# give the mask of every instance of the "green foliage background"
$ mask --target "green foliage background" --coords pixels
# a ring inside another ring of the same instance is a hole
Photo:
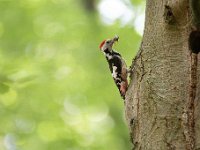
[[[100,42],[105,38],[112,37],[116,34],[120,36],[120,41],[115,47],[126,59],[129,66],[138,48],[141,37],[137,34],[132,26],[128,25],[121,27],[120,23],[116,21],[114,25],[107,26],[102,23],[96,10],[89,10],[83,5],[84,1],[64,0],[0,0],[0,115],[1,119],[0,124],[0,150],[102,150],[121,150],[130,149],[131,146],[129,140],[128,129],[125,122],[123,103],[111,77],[105,58],[98,48]],[[136,5],[139,2],[134,1]]]

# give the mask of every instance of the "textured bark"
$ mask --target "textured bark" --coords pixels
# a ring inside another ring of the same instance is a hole
[[[200,149],[200,83],[199,79],[200,73],[200,56],[191,52],[188,41],[190,34],[193,30],[192,25],[192,16],[188,0],[147,0],[146,7],[146,16],[144,33],[140,49],[137,55],[133,61],[132,68],[131,81],[126,95],[125,106],[126,118],[130,129],[131,139],[136,150],[140,149],[143,150],[187,150]]]

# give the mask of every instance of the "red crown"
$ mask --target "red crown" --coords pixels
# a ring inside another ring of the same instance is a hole
[[[100,50],[106,41],[105,39],[104,42],[103,40],[99,46]]]

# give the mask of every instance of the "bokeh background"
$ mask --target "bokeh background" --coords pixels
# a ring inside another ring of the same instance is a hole
[[[120,39],[118,44],[114,46],[123,56],[126,60],[129,66],[139,47],[144,23],[144,1],[138,0],[33,0],[0,0],[0,150],[126,150],[131,149],[128,129],[124,117],[124,109],[123,102],[113,81],[106,61],[99,49],[99,44],[106,38],[110,38],[115,35],[119,35]]]

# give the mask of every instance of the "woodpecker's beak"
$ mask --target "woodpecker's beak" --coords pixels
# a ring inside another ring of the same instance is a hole
[[[118,42],[119,38],[119,36],[116,36],[111,40],[112,44],[112,45],[116,42]]]
[[[112,40],[113,43],[118,42],[119,38],[118,36],[115,36]]]
[[[119,38],[120,37],[116,35],[113,39],[114,42],[118,42]]]

